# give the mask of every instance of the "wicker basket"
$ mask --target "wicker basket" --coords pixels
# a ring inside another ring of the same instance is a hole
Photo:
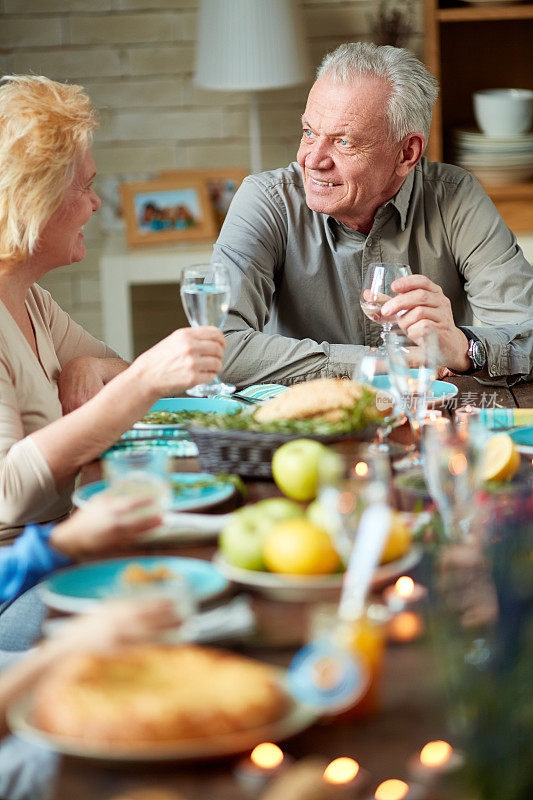
[[[237,474],[243,477],[272,479],[271,464],[272,457],[276,449],[288,441],[304,438],[311,439],[327,444],[351,439],[362,441],[371,439],[377,426],[371,425],[362,430],[330,435],[296,434],[268,433],[245,430],[222,430],[193,426],[188,428],[190,436],[198,447],[200,464],[203,471],[214,473],[221,472]]]

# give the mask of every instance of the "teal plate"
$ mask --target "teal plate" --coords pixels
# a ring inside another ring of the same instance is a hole
[[[533,454],[533,425],[531,426],[527,426],[508,431],[509,434],[517,446],[517,449],[521,452],[527,454]]]
[[[235,413],[244,407],[244,404],[235,399],[227,398],[182,398],[163,398],[157,401],[149,410],[149,412],[167,411],[172,412],[193,411],[207,413]],[[155,431],[162,430],[174,430],[184,428],[183,425],[167,423],[168,424],[146,423],[141,421],[134,424],[134,429]]]
[[[433,382],[432,390],[433,396],[429,400],[428,405],[433,407],[444,403],[458,394],[458,388],[452,384],[439,380]],[[371,381],[372,385],[378,389],[390,390],[391,385],[390,380],[388,375],[378,375]],[[412,375],[416,378],[416,370],[411,370]]]
[[[209,486],[185,488],[178,493],[173,492],[173,496],[168,510],[175,512],[203,510],[227,500],[236,492],[235,488],[232,483],[222,482],[217,482]],[[82,507],[93,497],[99,494],[108,488],[108,483],[104,480],[86,484],[75,491],[71,498],[75,506]],[[200,480],[216,479],[214,475],[209,473],[170,473],[170,481],[178,481],[183,484],[194,483]]]
[[[212,563],[200,559],[180,557],[150,556],[140,556],[136,558],[121,558],[75,566],[59,571],[39,585],[42,601],[50,607],[69,613],[80,613],[91,609],[95,603],[127,595],[131,598],[131,593],[122,591],[121,576],[126,567],[133,563],[138,564],[149,570],[153,570],[155,566],[163,566],[185,579],[194,598],[198,602],[205,601],[223,592],[228,587],[228,581]]]

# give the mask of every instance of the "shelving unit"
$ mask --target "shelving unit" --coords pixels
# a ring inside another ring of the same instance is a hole
[[[474,126],[472,106],[472,92],[486,88],[533,88],[533,3],[469,5],[448,0],[425,0],[425,61],[431,72],[438,78],[441,89],[434,116],[427,154],[430,160],[442,160],[453,163],[452,132],[454,128]],[[515,231],[533,231],[533,181],[524,183],[485,187],[511,229]]]

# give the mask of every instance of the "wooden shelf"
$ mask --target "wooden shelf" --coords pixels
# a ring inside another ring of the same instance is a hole
[[[504,5],[476,6],[441,8],[436,10],[436,19],[440,22],[446,23],[451,22],[488,21],[518,20],[525,19],[533,19],[533,4],[526,4],[510,5],[506,4]]]

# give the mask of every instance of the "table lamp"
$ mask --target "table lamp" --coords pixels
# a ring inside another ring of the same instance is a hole
[[[249,90],[250,148],[250,165],[252,173],[261,171],[261,141],[259,117],[258,92],[263,90],[293,86],[306,81],[309,73],[308,59],[301,25],[294,0],[200,0],[198,41],[196,53],[195,81],[198,86],[208,89],[235,91]]]

